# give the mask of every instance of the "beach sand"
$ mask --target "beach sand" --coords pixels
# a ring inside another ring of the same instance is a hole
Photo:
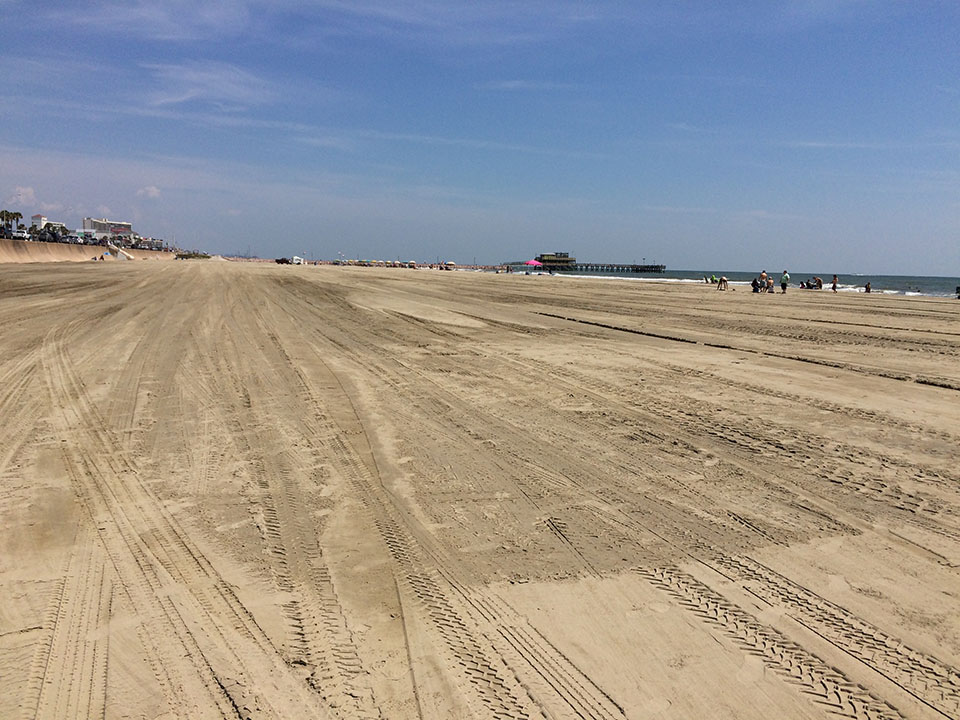
[[[0,717],[82,718],[939,718],[960,716],[960,301],[796,292],[768,297],[695,285],[470,273],[203,262],[131,263],[0,265]]]

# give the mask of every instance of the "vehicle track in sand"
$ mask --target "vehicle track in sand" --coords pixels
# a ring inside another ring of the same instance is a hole
[[[51,337],[43,350],[50,390],[63,413],[60,431],[66,438],[63,461],[119,577],[129,602],[144,619],[140,632],[147,652],[152,658],[157,678],[172,707],[183,707],[202,689],[222,716],[283,716],[284,710],[254,688],[266,678],[280,693],[275,697],[300,698],[303,707],[310,707],[301,681],[280,662],[272,645],[223,581],[157,499],[137,480],[138,470],[125,453],[117,450],[120,444],[89,400],[64,350],[61,338]],[[74,671],[83,664],[68,656],[56,658]],[[314,711],[321,712],[320,705],[314,702]]]
[[[854,627],[858,624],[863,625],[863,621],[847,615],[846,620],[840,621],[835,614],[822,619],[822,611],[813,624],[832,627],[836,632],[827,633],[831,642],[843,645],[845,650],[897,683],[903,681],[908,685],[907,690],[917,698],[942,712],[950,713],[953,709],[952,691],[944,691],[941,684],[945,679],[951,683],[956,671],[931,657],[919,662],[911,660],[911,656],[923,656],[908,648],[892,650],[892,656],[878,661],[874,653],[864,652],[862,643],[857,637],[859,631]],[[729,512],[726,517],[737,525],[743,526],[748,532],[757,533],[766,541],[786,544],[794,538],[786,537],[781,541],[756,526],[756,521],[750,521],[735,513]],[[446,422],[456,424],[457,410],[449,406],[451,391],[448,386],[445,404],[435,400],[428,410],[433,415],[444,415]],[[713,436],[725,441],[742,431],[731,427],[718,429],[701,427],[687,433],[692,437]],[[716,557],[716,551],[701,540],[696,540],[697,534],[687,531],[686,536],[695,538],[693,543],[686,543],[690,552],[702,552],[704,559]],[[548,518],[545,525],[566,544],[570,542],[564,532],[564,522],[555,518]],[[904,507],[902,493],[884,496],[885,506]],[[729,522],[718,521],[715,517],[710,519],[713,526],[720,526],[728,535],[730,528]],[[756,440],[752,438],[735,441],[736,447],[751,447]],[[580,388],[594,385],[581,379],[570,385]],[[787,447],[778,441],[773,443],[774,448],[786,453]],[[649,408],[650,398],[645,397],[642,402],[638,401],[635,405]],[[885,643],[892,646],[903,646],[900,642],[888,637]],[[831,525],[834,531],[844,528],[843,523],[834,521]],[[376,369],[379,377],[389,374],[385,367]],[[551,377],[556,379],[558,370],[551,367]],[[808,515],[823,516],[822,511],[818,509]],[[847,452],[850,457],[855,457],[856,452],[848,447]],[[592,572],[589,561],[584,560],[583,565]],[[757,440],[770,433],[757,433]],[[653,413],[660,410],[654,401]],[[489,429],[490,423],[484,420],[488,428],[487,437],[490,437]],[[611,399],[608,395],[605,400],[608,407]],[[807,440],[811,447],[817,441]],[[647,505],[655,499],[647,497]],[[622,399],[622,390],[615,394]],[[495,362],[493,358],[484,358],[488,361]],[[769,448],[761,446],[766,453]],[[667,408],[663,407],[662,412],[666,413]],[[880,633],[875,627],[873,633]],[[541,497],[548,493],[542,492]]]
[[[0,715],[26,718],[143,716],[393,718],[494,717],[616,720],[660,711],[664,718],[734,708],[752,718],[761,710],[700,694],[741,691],[788,715],[882,720],[960,716],[960,639],[953,626],[960,545],[960,478],[954,465],[953,381],[960,376],[953,338],[960,311],[945,303],[803,296],[760,305],[740,296],[576,281],[539,285],[493,275],[175,263],[156,269],[135,264],[38,270],[18,267],[0,293],[0,330],[9,352],[0,358],[0,516],[0,586],[10,601],[0,619]],[[673,657],[699,650],[717,663],[683,670]],[[669,708],[698,672],[704,686]],[[595,604],[552,615],[583,596]],[[778,344],[775,353],[756,353],[760,340]],[[629,666],[643,647],[644,672]]]
[[[537,715],[536,704],[546,706],[557,717],[615,718],[623,716],[623,711],[536,631],[521,620],[500,601],[486,596],[458,581],[450,559],[421,532],[377,477],[377,464],[364,463],[354,452],[355,443],[366,444],[361,426],[359,434],[341,426],[337,435],[350,440],[336,442],[334,450],[346,471],[402,573],[398,581],[402,591],[412,594],[415,606],[425,609],[432,630],[440,636],[458,666],[478,693],[480,705],[500,717],[532,717]],[[329,345],[331,328],[327,325],[316,334],[301,333],[308,346],[299,352],[322,355],[317,344]],[[531,673],[536,677],[531,686],[539,690],[530,699],[509,675],[514,672]],[[301,377],[300,392],[318,406],[316,394],[306,377]],[[323,385],[327,394],[340,384],[331,370]],[[501,648],[518,664],[505,666]],[[281,308],[275,306],[272,320],[277,323]],[[291,299],[282,306],[289,311],[295,300]],[[497,633],[482,629],[488,626],[499,628]],[[367,457],[370,450],[368,445],[361,455]]]

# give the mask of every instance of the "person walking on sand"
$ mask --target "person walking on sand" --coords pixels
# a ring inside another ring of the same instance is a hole
[[[784,270],[781,279],[781,294],[786,294],[788,285],[790,277],[787,271],[788,270]]]
[[[832,283],[832,290],[835,294],[837,292],[838,284],[838,277],[835,273],[833,276]]]

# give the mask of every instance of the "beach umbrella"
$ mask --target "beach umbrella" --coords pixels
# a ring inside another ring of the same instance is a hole
[[[535,260],[529,260],[524,263],[525,265],[532,266],[542,266],[542,262]]]

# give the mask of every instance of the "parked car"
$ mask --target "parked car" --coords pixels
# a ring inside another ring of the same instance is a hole
[[[12,233],[12,238],[22,240],[29,240],[30,238],[28,232],[24,229],[15,229]]]
[[[276,258],[275,262],[278,264],[291,264],[291,260],[289,258],[283,257],[279,257],[281,258]]]

